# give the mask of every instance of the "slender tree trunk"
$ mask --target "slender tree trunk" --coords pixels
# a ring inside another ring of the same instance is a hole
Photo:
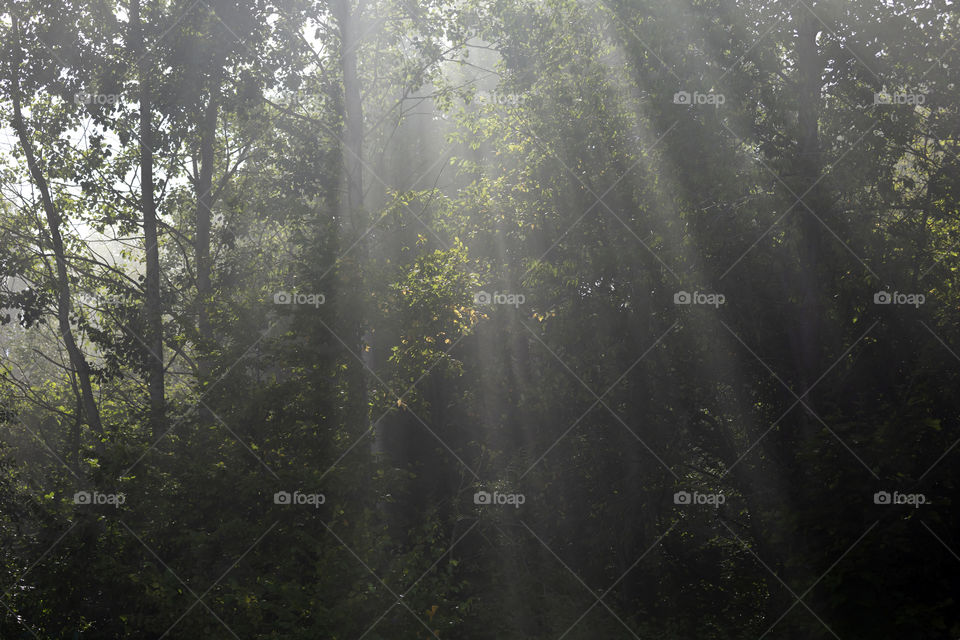
[[[204,383],[209,379],[210,365],[208,354],[213,337],[210,321],[210,303],[212,294],[211,281],[210,238],[212,210],[212,185],[214,170],[214,145],[218,112],[218,106],[216,100],[215,82],[211,77],[210,86],[210,93],[200,126],[200,165],[196,187],[197,206],[196,213],[195,254],[196,267],[198,328],[200,343],[198,362],[200,379]]]
[[[357,267],[348,277],[345,288],[353,292],[353,298],[350,302],[347,321],[351,346],[360,356],[367,367],[372,367],[375,355],[365,347],[373,341],[367,326],[364,301],[359,293],[363,290],[364,273],[368,252],[366,240],[362,238],[367,226],[363,198],[363,111],[357,63],[357,50],[360,43],[357,32],[357,16],[359,9],[354,13],[350,0],[334,0],[331,6],[341,42],[340,61],[343,87],[342,106],[343,121],[342,136],[343,166],[346,178],[346,197],[341,206],[341,219],[350,236],[348,244],[359,241],[355,249]],[[351,422],[357,422],[356,427],[366,431],[368,419],[368,391],[366,387],[366,373],[358,364],[350,383],[352,401]],[[373,446],[375,451],[379,446],[375,439]]]
[[[164,432],[165,417],[163,339],[158,236],[153,169],[152,100],[150,78],[150,63],[144,44],[140,0],[130,0],[130,48],[137,61],[137,73],[139,85],[139,117],[141,204],[143,222],[146,268],[145,282],[147,331],[145,339],[149,353],[148,384],[150,403],[150,425],[155,438]]]
[[[21,145],[30,174],[40,193],[55,259],[57,295],[57,306],[58,328],[65,345],[72,368],[80,387],[80,402],[86,423],[99,435],[103,435],[101,420],[90,380],[90,368],[74,337],[70,322],[72,303],[67,261],[60,228],[62,219],[52,199],[48,183],[37,162],[22,113],[22,98],[19,78],[20,56],[20,40],[18,18],[11,13],[12,29],[16,59],[11,66],[10,76],[13,113],[13,126]],[[73,447],[79,447],[79,438],[75,436]]]
[[[347,206],[357,237],[366,230],[360,226],[364,223],[363,206],[363,118],[362,101],[357,66],[357,50],[359,42],[356,26],[356,17],[351,9],[349,0],[337,0],[332,4],[341,39],[341,66],[343,85],[343,97],[344,123],[343,131],[344,159],[347,187]]]

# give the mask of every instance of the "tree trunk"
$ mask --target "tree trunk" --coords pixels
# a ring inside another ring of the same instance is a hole
[[[146,277],[145,281],[147,334],[145,340],[148,351],[148,385],[150,404],[150,425],[154,437],[159,437],[164,431],[165,417],[163,339],[158,236],[153,171],[152,101],[150,81],[150,63],[145,49],[139,0],[130,0],[130,50],[137,60],[137,73],[139,85],[139,126],[140,150],[141,206],[143,219]]]
[[[60,229],[62,219],[52,199],[48,183],[39,166],[34,155],[32,145],[22,113],[22,99],[19,76],[20,58],[20,40],[18,18],[11,11],[12,31],[15,41],[14,46],[16,58],[11,67],[10,75],[13,116],[13,126],[23,150],[29,172],[41,195],[41,200],[51,238],[51,243],[55,259],[56,275],[58,328],[65,345],[72,368],[80,387],[80,402],[86,423],[99,435],[104,434],[90,379],[90,368],[74,337],[70,323],[72,300],[65,249]],[[73,447],[79,447],[79,439],[75,437]]]
[[[210,370],[209,351],[213,337],[210,323],[211,279],[210,240],[212,209],[212,184],[214,169],[214,146],[218,109],[215,93],[215,81],[210,79],[210,93],[200,126],[200,165],[196,187],[196,196],[197,200],[195,246],[198,328],[200,344],[198,360],[199,376],[202,384],[208,381]]]
[[[360,356],[367,368],[373,365],[373,354],[365,346],[372,341],[365,317],[365,305],[360,293],[363,289],[364,272],[368,253],[366,240],[362,238],[367,226],[363,200],[363,114],[357,63],[357,49],[360,44],[356,27],[357,13],[350,7],[350,0],[334,0],[331,6],[341,42],[340,60],[343,86],[342,113],[343,117],[342,144],[343,167],[346,179],[346,202],[341,201],[341,223],[348,232],[347,247],[356,241],[356,268],[348,275],[349,281],[344,282],[345,289],[354,292],[346,317],[350,346]],[[366,387],[366,372],[358,364],[350,383],[353,409],[349,418],[360,431],[366,431],[368,421],[368,391]],[[379,445],[374,441],[374,450]]]
[[[146,254],[146,280],[145,284],[146,302],[147,334],[145,338],[148,353],[147,386],[150,396],[150,428],[154,437],[159,437],[164,431],[164,411],[163,324],[160,300],[160,250],[157,233],[157,208],[154,200],[153,161],[153,129],[151,111],[153,107],[150,89],[150,65],[143,39],[143,26],[140,14],[140,0],[130,0],[130,51],[137,61],[137,80],[140,84],[140,121],[139,125],[140,147],[140,206],[143,216],[143,241]]]
[[[346,174],[347,209],[350,215],[354,233],[357,238],[364,232],[363,223],[363,118],[362,103],[357,66],[357,51],[359,40],[356,31],[356,21],[348,0],[336,0],[333,4],[333,9],[341,39],[341,66],[343,86],[343,101],[344,123],[343,131],[344,163]]]

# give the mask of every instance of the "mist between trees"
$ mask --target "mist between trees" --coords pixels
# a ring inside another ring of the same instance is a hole
[[[960,546],[956,474],[960,424],[960,112],[960,22],[956,1],[401,0],[2,0],[0,30],[0,639],[142,638],[564,640],[621,639],[954,639],[960,636]]]

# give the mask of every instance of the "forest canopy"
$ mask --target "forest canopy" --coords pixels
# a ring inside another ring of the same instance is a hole
[[[960,441],[960,12],[954,0],[0,0],[0,639],[148,638],[553,640],[734,638],[955,640],[960,634],[960,493],[955,472]]]

